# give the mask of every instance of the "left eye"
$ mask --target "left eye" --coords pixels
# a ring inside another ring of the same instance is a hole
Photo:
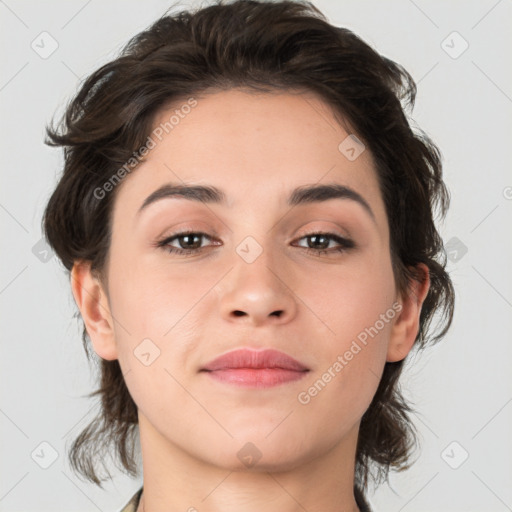
[[[298,240],[309,239],[306,249],[316,250],[320,252],[327,252],[327,249],[334,249],[335,251],[339,251],[353,247],[354,245],[352,241],[348,239],[344,238],[332,233],[316,233],[312,234],[306,235]],[[331,241],[338,245],[338,247],[331,247]]]
[[[312,233],[299,237],[298,241],[308,239],[307,246],[297,245],[302,248],[317,255],[334,252],[341,252],[354,247],[355,245],[353,241],[333,233]],[[163,248],[169,253],[179,254],[183,255],[188,254],[197,254],[206,248],[202,244],[202,239],[214,240],[203,232],[194,232],[190,231],[181,233],[168,237],[157,243],[157,246]],[[216,242],[211,245],[220,245],[220,243]],[[178,246],[172,245],[177,242]],[[335,246],[330,245],[334,242]]]

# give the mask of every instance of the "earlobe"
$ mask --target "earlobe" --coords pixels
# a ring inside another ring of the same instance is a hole
[[[421,309],[429,290],[430,284],[429,268],[422,263],[416,266],[416,272],[423,276],[421,279],[411,279],[408,289],[402,296],[400,302],[401,306],[401,310],[393,325],[389,344],[386,361],[390,362],[394,362],[402,360],[406,357],[412,348],[416,339],[419,330]]]
[[[117,347],[115,341],[115,334],[114,327],[107,296],[99,279],[92,274],[90,262],[76,261],[71,271],[71,285],[74,298],[77,305],[80,311],[88,334],[91,340],[94,350],[102,359],[109,360],[117,359]]]

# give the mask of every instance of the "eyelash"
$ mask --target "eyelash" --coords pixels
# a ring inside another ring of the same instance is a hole
[[[340,244],[340,246],[333,249],[316,249],[309,247],[300,247],[308,253],[317,256],[330,253],[341,253],[355,247],[355,243],[351,240],[340,236],[334,233],[324,232],[313,232],[301,236],[298,240],[315,236],[324,236]],[[188,235],[197,235],[212,240],[212,238],[205,233],[197,231],[184,231],[172,235],[157,242],[156,246],[163,249],[168,253],[186,256],[197,254],[203,251],[206,247],[202,247],[197,249],[185,249],[169,246],[168,244],[172,241]]]

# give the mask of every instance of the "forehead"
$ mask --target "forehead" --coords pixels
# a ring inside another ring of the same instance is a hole
[[[211,184],[226,192],[228,206],[263,205],[271,199],[285,202],[289,189],[314,183],[335,182],[351,187],[373,203],[376,210],[382,209],[376,174],[371,153],[365,149],[355,159],[347,158],[346,145],[352,143],[347,130],[335,116],[330,106],[315,94],[282,92],[259,93],[233,89],[199,96],[192,102],[182,99],[160,111],[155,117],[151,135],[154,144],[142,163],[122,181],[118,196],[124,206],[116,204],[116,208],[138,209],[145,198],[161,185],[169,182],[176,183]]]

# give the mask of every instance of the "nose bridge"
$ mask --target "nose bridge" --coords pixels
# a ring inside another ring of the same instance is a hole
[[[288,284],[283,265],[279,263],[279,255],[276,247],[271,241],[271,237],[262,235],[258,240],[253,236],[246,236],[235,248],[235,254],[233,254],[233,268],[229,275],[222,299],[222,313],[225,318],[231,320],[242,318],[255,324],[260,324],[266,322],[288,322],[296,313],[296,304],[294,296]]]

